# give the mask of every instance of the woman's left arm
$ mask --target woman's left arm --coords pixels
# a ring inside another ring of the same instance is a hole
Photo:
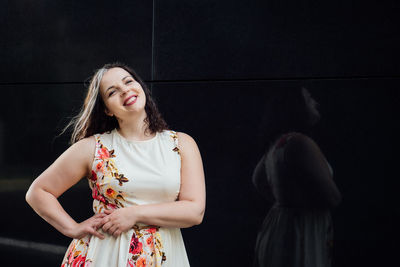
[[[104,212],[109,215],[103,219],[103,230],[115,236],[130,229],[135,223],[143,223],[149,225],[184,228],[200,224],[202,221],[205,209],[205,186],[203,165],[200,153],[196,143],[191,136],[184,133],[178,133],[179,147],[181,158],[181,186],[178,201],[155,204],[137,205],[125,208],[107,211]]]

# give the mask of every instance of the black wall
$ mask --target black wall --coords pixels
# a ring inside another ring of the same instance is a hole
[[[266,104],[271,95],[284,88],[307,87],[320,104],[322,120],[315,130],[314,137],[334,169],[336,182],[343,195],[343,202],[333,213],[335,232],[334,266],[385,266],[396,256],[397,241],[395,228],[399,223],[399,209],[395,198],[399,184],[397,180],[397,159],[400,70],[399,4],[395,1],[225,1],[158,1],[22,1],[3,1],[0,10],[0,86],[2,105],[0,116],[0,197],[5,208],[0,225],[0,237],[68,246],[70,240],[57,232],[33,212],[24,201],[24,194],[31,181],[38,175],[67,148],[68,135],[57,136],[70,117],[79,111],[85,91],[85,82],[95,69],[108,62],[122,61],[132,66],[150,86],[161,110],[172,129],[189,133],[195,138],[202,153],[206,173],[207,193],[207,209],[203,224],[182,231],[192,266],[251,266],[255,239],[258,228],[268,209],[251,184],[251,173],[264,149],[259,131]],[[27,263],[31,266],[55,266],[61,261],[62,255],[43,255],[32,250],[0,245],[0,256],[15,267]],[[90,191],[83,181],[62,196],[60,200],[73,217],[79,220],[88,217],[91,211]]]

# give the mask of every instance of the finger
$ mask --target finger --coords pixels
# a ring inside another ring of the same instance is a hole
[[[109,228],[113,225],[112,224],[111,222],[109,222],[105,223],[102,227],[102,229],[104,232],[108,232]]]
[[[100,227],[106,223],[107,222],[102,221],[104,220],[100,218],[98,220],[97,218],[94,222],[94,224],[98,227]]]
[[[114,225],[110,227],[108,231],[109,234],[113,235],[116,230],[117,232],[118,226]]]
[[[96,221],[100,220],[104,218],[104,214],[103,216],[97,215],[95,215],[86,220],[87,221],[91,224]]]
[[[111,218],[107,216],[101,219],[101,224],[103,224],[103,225],[112,220],[111,219]]]
[[[102,227],[104,225],[101,224],[101,220],[96,220],[93,222],[93,226],[96,230]]]
[[[97,214],[92,217],[97,219],[98,218],[103,218],[108,215],[104,214],[105,213],[97,213]]]
[[[97,214],[90,219],[96,220],[100,220],[107,216],[108,215],[106,215],[102,213],[101,214]]]
[[[104,210],[104,214],[109,215],[109,214],[113,213],[114,210]]]
[[[104,235],[103,235],[94,229],[93,228],[89,228],[88,231],[88,232],[94,236],[99,237],[97,238],[103,239],[105,238]]]
[[[119,230],[116,230],[113,234],[114,237],[118,237],[121,233],[122,232],[118,229]]]

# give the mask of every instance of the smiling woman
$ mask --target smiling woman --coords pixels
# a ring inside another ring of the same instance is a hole
[[[160,115],[148,89],[132,69],[122,64],[108,64],[96,72],[91,81],[82,111],[68,126],[73,126],[72,145],[46,170],[33,182],[26,196],[27,201],[39,215],[62,233],[73,239],[65,255],[62,266],[168,266],[172,267],[189,266],[184,244],[179,228],[190,227],[201,223],[205,207],[205,196],[204,173],[200,153],[194,140],[189,135],[166,129],[167,125]],[[75,222],[64,210],[56,198],[80,180],[84,176],[88,177],[89,185],[92,191],[94,215],[80,223]]]

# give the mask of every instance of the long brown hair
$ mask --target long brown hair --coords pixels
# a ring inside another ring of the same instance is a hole
[[[144,121],[147,127],[146,130],[151,133],[160,132],[168,128],[167,124],[161,115],[151,95],[151,92],[133,69],[122,63],[113,63],[107,64],[95,72],[90,81],[84,103],[79,114],[72,119],[64,129],[63,132],[71,126],[73,130],[70,141],[71,145],[82,139],[94,135],[92,134],[107,132],[119,127],[118,122],[116,118],[105,115],[105,106],[102,98],[99,92],[100,84],[102,77],[109,69],[116,68],[121,68],[125,70],[140,84],[144,91],[146,98],[145,111],[147,116]]]

